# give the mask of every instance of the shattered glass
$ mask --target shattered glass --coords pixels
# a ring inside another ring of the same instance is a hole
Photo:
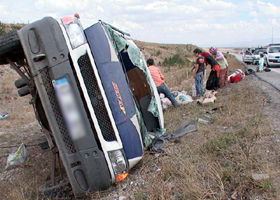
[[[149,75],[148,76],[149,72],[148,73],[147,68],[145,58],[143,54],[140,50],[133,42],[126,39],[115,31],[108,25],[107,24],[103,24],[106,29],[109,36],[117,53],[121,53],[125,48],[128,53],[129,57],[132,63],[142,71],[145,75],[146,80],[150,87],[152,98],[150,104],[148,108],[148,111],[152,113],[155,117],[159,117],[159,112],[156,99],[154,95],[154,90],[151,83],[153,81]],[[151,144],[151,140],[148,133],[141,116],[140,112],[135,105],[137,112],[137,117],[141,127],[141,131],[144,135],[144,142],[145,146],[147,146]],[[159,136],[163,135],[164,134],[166,130],[164,129],[157,129],[153,131]]]

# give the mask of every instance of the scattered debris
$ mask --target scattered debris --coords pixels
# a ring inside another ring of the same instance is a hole
[[[236,83],[242,80],[243,79],[243,75],[242,74],[238,74],[234,76],[231,76],[230,79],[230,83]]]
[[[212,117],[210,115],[206,114],[205,117],[206,118],[210,119]]]
[[[233,83],[239,82],[240,81],[244,79],[245,78],[245,74],[241,69],[237,69],[236,71],[229,76],[228,77],[228,82]]]
[[[206,124],[210,124],[211,123],[210,120],[202,119],[203,118],[198,118],[198,122],[201,123]]]
[[[9,117],[9,114],[7,112],[6,114],[0,115],[0,119],[4,119]]]
[[[237,191],[233,191],[235,192],[231,195],[231,199],[235,200],[238,199],[238,192]]]
[[[223,108],[223,106],[218,106],[220,107],[216,107],[211,110],[214,111],[215,111],[219,109]]]
[[[192,97],[196,97],[197,95],[196,87],[195,82],[192,86]]]
[[[264,71],[267,72],[271,72],[271,69],[267,68],[264,68]]]
[[[195,121],[189,121],[187,120],[185,121],[180,125],[178,129],[171,134],[168,135],[170,135],[170,139],[172,139],[180,137],[186,135],[188,133],[194,132],[197,131],[197,127],[196,126]]]
[[[186,94],[180,94],[180,92],[176,98],[175,98],[179,104],[187,104],[193,101],[192,97]]]
[[[187,92],[183,90],[184,91],[173,91],[172,94],[175,98],[179,104],[186,104],[192,102],[193,100],[191,96],[187,94]]]
[[[213,90],[206,90],[205,94],[201,98],[197,99],[197,103],[200,104],[215,103],[216,99],[217,99],[215,95],[217,94],[217,92]]]
[[[160,153],[164,153],[166,152],[162,149],[164,146],[164,142],[165,142],[163,138],[157,136],[156,135],[152,141],[152,143],[148,146],[148,150],[154,152]]]
[[[171,92],[171,93],[180,105],[181,104],[187,104],[193,101],[192,97],[189,95],[187,95],[187,92],[183,90],[184,91],[175,91]],[[164,96],[165,95],[161,93],[160,96],[161,101],[163,109],[164,110],[165,110],[170,106],[172,106],[172,104],[170,100]]]
[[[154,133],[149,133],[154,137],[151,144],[148,148],[148,150],[160,153],[164,153],[165,151],[163,150],[164,144],[164,143],[169,141],[170,139],[174,139],[180,137],[181,137],[189,133],[196,131],[197,129],[195,122],[196,121],[190,121],[186,120],[179,126],[177,130],[170,134],[163,136],[159,137],[155,135],[152,134]]]
[[[245,71],[245,75],[255,74],[254,73],[256,72],[252,69],[247,69],[249,70]]]
[[[120,195],[119,200],[126,200],[128,198],[125,196],[121,196]]]
[[[210,110],[211,111],[206,111],[206,113],[211,115],[212,114],[219,109],[223,108],[223,106],[218,106],[220,107],[216,107]]]
[[[254,181],[259,181],[264,180],[269,178],[269,175],[267,174],[252,174],[252,177]]]
[[[8,169],[8,167],[14,165],[18,165],[24,163],[27,157],[27,150],[25,144],[22,143],[16,152],[9,154],[7,161],[7,165],[6,165],[5,169]]]
[[[172,105],[171,101],[167,98],[163,97],[163,99],[161,96],[161,102],[163,110],[166,110],[169,106],[173,106]]]

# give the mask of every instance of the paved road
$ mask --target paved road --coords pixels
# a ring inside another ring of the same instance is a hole
[[[280,68],[270,68],[271,70],[271,72],[262,72],[260,73],[256,72],[256,75],[265,81],[271,84],[279,90],[280,90]],[[250,68],[256,71],[256,69],[257,65],[249,65],[242,63],[248,67],[246,68]],[[233,54],[231,55],[235,55],[238,60],[242,62],[242,55],[240,54]]]

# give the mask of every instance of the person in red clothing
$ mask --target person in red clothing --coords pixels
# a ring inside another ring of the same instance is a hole
[[[219,83],[220,71],[220,67],[218,63],[210,54],[211,53],[204,52],[203,51],[200,55],[204,57],[206,59],[204,59],[207,66],[209,64],[211,67],[212,71],[216,72],[216,76],[215,81],[211,81],[212,82],[211,87],[207,87],[206,85],[206,89],[210,90],[214,89],[215,90],[219,88]],[[206,82],[210,82],[210,79],[211,77],[211,80],[213,80],[212,74],[211,72],[208,78],[208,81]]]
[[[212,70],[216,71],[217,77],[219,77],[220,73],[220,67],[218,63],[210,54],[211,53],[203,52],[202,51],[201,56],[203,56],[205,58],[205,62],[208,66],[208,64],[210,65]]]
[[[170,92],[168,88],[165,84],[164,81],[164,77],[161,72],[159,68],[154,66],[154,60],[150,58],[150,59],[147,60],[147,65],[153,80],[157,88],[159,94],[162,93],[171,101],[174,107],[179,107],[179,104]]]

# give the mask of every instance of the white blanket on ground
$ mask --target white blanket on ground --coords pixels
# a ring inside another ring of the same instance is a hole
[[[206,90],[203,96],[196,101],[202,104],[212,103],[216,103],[215,102],[217,98],[216,96],[215,96],[217,92],[213,90]]]
[[[188,96],[186,91],[173,91],[172,93],[175,98],[179,104],[187,104],[193,101],[192,97],[189,94]],[[164,110],[168,108],[170,106],[172,106],[172,104],[170,100],[163,95],[165,94],[160,94],[161,101],[163,109]]]

